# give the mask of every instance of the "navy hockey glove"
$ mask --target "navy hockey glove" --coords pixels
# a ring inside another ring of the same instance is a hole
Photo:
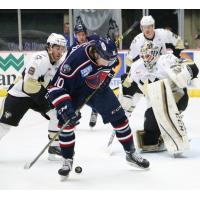
[[[63,124],[67,122],[68,121],[69,121],[68,125],[70,126],[74,126],[80,123],[79,120],[81,117],[80,113],[76,114],[71,104],[70,100],[66,100],[68,101],[65,101],[60,104],[56,107],[57,113],[57,117],[59,121],[59,124]]]
[[[108,86],[109,88],[109,85],[111,81],[115,74],[116,73],[112,70],[111,70],[106,77],[104,81],[100,84],[99,89],[100,92],[103,92]]]

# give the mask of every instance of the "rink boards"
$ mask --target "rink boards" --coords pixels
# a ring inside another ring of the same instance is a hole
[[[29,58],[30,54],[34,53],[32,52],[15,52],[3,51],[1,52],[0,53],[0,96],[5,96],[7,93],[6,89],[13,83],[15,79],[23,70],[25,65]],[[117,67],[117,73],[115,77],[112,81],[110,86],[112,87],[110,88],[115,88],[119,86],[120,82],[120,78],[121,74],[125,73],[126,69],[125,58],[127,54],[127,50],[121,50],[123,51],[119,51],[119,56],[120,62],[118,66]],[[192,59],[198,66],[200,69],[200,51],[196,50],[184,50],[181,55],[182,57]],[[200,97],[200,79],[198,79],[190,85],[189,93],[190,97]]]

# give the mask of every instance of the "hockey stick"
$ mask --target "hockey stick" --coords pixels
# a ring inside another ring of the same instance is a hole
[[[54,136],[45,146],[38,154],[31,162],[27,162],[24,167],[24,169],[30,169],[36,162],[41,156],[50,145],[57,137],[66,127],[69,123],[70,120],[68,120],[62,127]],[[76,111],[77,114],[87,102],[94,96],[101,86],[102,82],[93,92],[93,93],[86,98],[84,102]]]
[[[123,37],[126,37],[129,33],[133,31],[139,23],[139,21],[135,21],[129,28],[129,29],[126,30],[115,42],[116,45],[119,45],[117,44],[125,38]],[[107,145],[107,148],[108,150],[113,142],[115,135],[115,131],[113,131],[110,137],[109,141]],[[118,88],[113,89],[117,92],[115,93],[119,92],[118,91],[116,91],[120,89]]]
[[[111,145],[114,139],[116,133],[114,132],[116,131],[113,131],[110,137],[109,141],[107,145],[107,148]]]
[[[110,155],[112,155],[113,151],[112,153],[111,144],[112,144],[116,134],[114,130],[113,131],[111,135],[108,143],[106,148],[106,152]]]
[[[121,35],[119,37],[115,42],[116,45],[120,44],[118,43],[120,42],[131,32],[134,30],[139,23],[139,21],[135,21],[129,28],[130,29],[128,29]]]

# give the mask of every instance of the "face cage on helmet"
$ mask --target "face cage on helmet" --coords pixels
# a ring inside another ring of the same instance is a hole
[[[158,59],[159,56],[158,51],[157,51],[153,49],[148,49],[145,51],[141,52],[141,56],[144,61],[146,68],[151,71],[156,63]],[[146,61],[146,55],[148,55],[152,57],[152,58],[149,62],[148,59]]]
[[[149,70],[147,71],[152,71],[154,66],[156,63],[156,62],[157,61],[153,60],[150,62],[144,61],[145,65],[145,67]]]

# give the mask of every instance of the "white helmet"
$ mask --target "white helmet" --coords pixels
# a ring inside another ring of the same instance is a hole
[[[61,46],[66,47],[66,40],[63,35],[54,33],[50,33],[52,34],[48,37],[47,42],[47,44],[53,46],[53,45],[57,45]]]
[[[147,16],[143,16],[143,17],[140,22],[140,25],[143,26],[155,25],[155,21],[151,15]]]

